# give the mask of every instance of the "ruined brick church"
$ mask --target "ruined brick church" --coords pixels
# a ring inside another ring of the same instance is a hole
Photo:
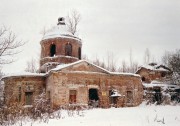
[[[93,106],[107,108],[113,106],[119,107],[130,106],[135,106],[139,105],[142,101],[143,97],[143,88],[141,78],[139,75],[135,74],[125,73],[111,72],[105,69],[91,63],[85,60],[81,60],[81,56],[82,44],[81,39],[71,34],[67,29],[64,18],[59,18],[57,26],[54,27],[46,33],[40,42],[41,46],[40,73],[28,73],[16,74],[4,77],[3,80],[5,85],[4,92],[5,104],[10,105],[15,102],[19,103],[23,105],[33,105],[34,99],[44,91],[46,95],[46,99],[49,99],[51,107],[55,108],[59,106],[70,105],[74,105]]]

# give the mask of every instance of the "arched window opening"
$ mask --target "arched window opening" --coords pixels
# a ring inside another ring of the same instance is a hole
[[[67,43],[65,47],[65,55],[68,56],[72,56],[72,45],[69,43]]]
[[[145,77],[142,77],[142,81],[145,81]]]
[[[52,44],[50,48],[50,56],[53,57],[56,53],[56,45],[54,44]]]
[[[166,75],[166,73],[164,71],[162,74],[161,72],[161,77],[165,77]]]
[[[78,52],[78,56],[80,60],[81,58],[81,48],[79,47]]]

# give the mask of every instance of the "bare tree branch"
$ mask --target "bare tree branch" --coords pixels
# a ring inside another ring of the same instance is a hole
[[[27,62],[27,65],[25,71],[28,72],[34,73],[38,72],[37,62],[33,57],[31,60]]]
[[[0,65],[11,63],[14,61],[13,58],[14,55],[19,53],[20,52],[19,47],[23,46],[26,43],[21,40],[18,40],[16,35],[11,31],[4,26],[5,27],[1,27],[0,30]]]
[[[73,11],[67,16],[67,21],[68,31],[71,32],[74,36],[77,32],[77,27],[81,19],[81,16],[79,12],[75,10],[71,10]]]

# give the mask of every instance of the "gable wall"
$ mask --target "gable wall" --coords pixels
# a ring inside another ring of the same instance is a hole
[[[76,64],[74,65],[64,69],[61,71],[84,71],[88,72],[88,71],[92,72],[96,72],[105,73],[105,71],[103,71],[103,70],[92,65],[86,62],[82,62],[78,64]]]

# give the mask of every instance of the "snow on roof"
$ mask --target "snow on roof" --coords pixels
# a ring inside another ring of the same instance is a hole
[[[48,62],[44,64],[40,67],[46,67],[44,66],[48,67],[47,66],[55,65],[59,65],[61,63],[57,62]]]
[[[127,75],[131,76],[142,77],[140,75],[131,73],[127,73],[117,72],[109,72],[110,74],[117,75]]]
[[[76,57],[68,56],[60,55],[56,55],[52,57],[45,57],[40,60],[47,59],[51,59],[61,57],[69,58],[70,60],[70,58],[75,59],[79,59]]]
[[[143,65],[140,67],[139,68],[137,71],[137,72],[142,68],[143,68],[154,71],[166,71],[166,72],[170,71],[170,69],[164,65],[156,64],[151,65],[153,64],[151,64],[147,64],[149,65]]]
[[[115,72],[111,72],[101,67],[89,62],[85,60],[80,60],[73,63],[67,64],[61,64],[59,65],[55,68],[50,71],[57,71],[68,67],[72,66],[76,64],[78,64],[82,62],[85,62],[94,66],[109,74],[116,75],[122,75],[131,76],[140,77],[140,75],[131,73],[125,73]]]
[[[108,73],[109,73],[109,71],[105,69],[94,64],[87,62],[89,61],[84,60],[80,60],[73,63],[65,64],[58,65],[56,68],[52,69],[52,71],[55,71],[63,69],[74,65],[78,64],[82,62],[85,62],[94,66]]]
[[[65,38],[78,39],[76,40],[80,41],[80,39],[72,34],[73,33],[69,32],[66,25],[59,25],[55,26],[46,33],[45,34],[42,39],[43,40],[53,38],[62,37],[60,38]]]
[[[22,77],[26,76],[31,77],[37,76],[42,77],[46,75],[47,74],[41,73],[36,73],[24,72],[21,72],[17,73],[11,73],[4,76],[2,77],[4,78],[13,77],[17,77],[24,76]]]
[[[153,81],[150,83],[143,83],[143,86],[146,87],[159,87],[172,88],[176,89],[180,88],[178,85],[169,84],[162,82],[157,81]]]

